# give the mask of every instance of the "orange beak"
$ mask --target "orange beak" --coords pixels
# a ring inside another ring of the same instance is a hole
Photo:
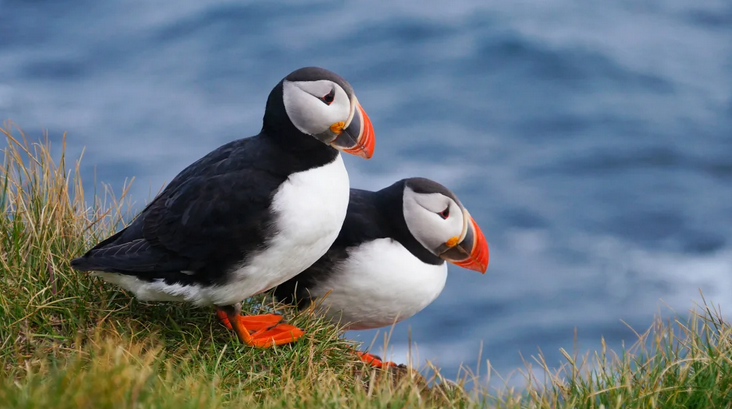
[[[348,127],[343,130],[331,143],[333,147],[344,152],[368,159],[372,157],[375,144],[375,136],[372,124],[368,116],[359,103],[356,101],[353,117]]]
[[[484,274],[487,269],[489,261],[489,249],[486,239],[478,225],[468,213],[464,211],[467,221],[463,240],[441,254],[442,258],[458,266],[480,272]]]

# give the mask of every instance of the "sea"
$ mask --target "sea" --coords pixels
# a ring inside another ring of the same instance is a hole
[[[656,317],[685,317],[705,299],[727,312],[732,305],[732,3],[728,0],[466,0],[342,1],[108,0],[0,0],[0,120],[12,120],[33,140],[47,135],[57,146],[66,132],[68,156],[84,155],[81,171],[87,181],[105,182],[118,193],[134,176],[130,196],[139,208],[186,165],[226,142],[258,133],[268,92],[281,78],[298,67],[316,65],[338,72],[352,84],[377,133],[373,159],[345,158],[353,187],[377,190],[405,177],[426,176],[453,189],[481,227],[489,242],[491,258],[486,275],[450,266],[445,292],[419,314],[388,329],[345,333],[384,357],[421,366],[431,362],[453,380],[465,366],[487,380],[486,365],[493,367],[492,382],[523,385],[522,368],[541,352],[552,369],[566,361],[559,350],[586,352],[600,348],[602,339],[613,349],[631,345]]]

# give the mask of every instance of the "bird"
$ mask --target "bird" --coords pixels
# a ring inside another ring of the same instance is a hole
[[[372,329],[390,325],[413,316],[437,298],[445,286],[447,275],[447,262],[485,274],[489,261],[489,248],[484,234],[455,194],[443,185],[427,178],[406,178],[378,191],[351,189],[347,215],[343,226],[337,238],[326,254],[303,272],[276,287],[273,294],[278,301],[304,307],[313,305],[318,313],[350,330]],[[359,352],[361,359],[375,366],[395,365],[368,353]]]
[[[372,156],[375,142],[373,125],[348,82],[335,73],[320,67],[304,67],[291,72],[274,87],[267,98],[261,131],[257,135],[231,141],[210,152],[181,171],[136,217],[127,227],[101,242],[70,263],[72,268],[94,274],[129,291],[142,301],[179,301],[201,306],[214,306],[220,317],[225,317],[241,342],[253,347],[267,347],[294,342],[304,334],[299,328],[280,322],[281,316],[273,314],[241,316],[241,301],[254,295],[264,292],[298,274],[323,256],[337,237],[346,216],[350,184],[340,151],[368,159]]]

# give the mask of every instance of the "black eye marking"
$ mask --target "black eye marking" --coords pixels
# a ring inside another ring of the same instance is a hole
[[[443,210],[443,211],[438,213],[438,215],[442,218],[446,220],[449,216],[449,204],[448,207]]]
[[[330,104],[334,101],[335,95],[335,89],[332,89],[329,93],[319,98],[321,100],[327,105],[332,105]]]

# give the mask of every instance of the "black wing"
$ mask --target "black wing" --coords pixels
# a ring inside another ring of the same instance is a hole
[[[244,255],[259,247],[266,239],[266,228],[271,221],[269,209],[272,197],[278,186],[287,178],[287,174],[279,174],[266,169],[261,160],[267,153],[268,145],[255,137],[233,142],[223,146],[186,168],[146,207],[130,226],[94,247],[83,256],[71,261],[75,269],[125,273],[148,279],[180,277],[180,271],[187,271],[194,274],[186,274],[191,280],[212,282],[220,278],[232,264],[241,261]]]

